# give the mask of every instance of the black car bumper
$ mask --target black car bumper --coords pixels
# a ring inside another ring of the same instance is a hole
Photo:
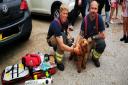
[[[14,23],[8,25],[1,28],[0,27],[0,47],[6,46],[7,45],[13,42],[13,41],[20,40],[22,37],[22,40],[24,36],[25,38],[25,34],[29,33],[30,35],[32,27],[32,22],[31,15],[29,11],[25,11],[24,14],[24,15],[21,19]],[[1,38],[2,36],[6,36],[3,38]]]

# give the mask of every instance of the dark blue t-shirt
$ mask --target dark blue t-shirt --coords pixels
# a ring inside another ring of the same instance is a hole
[[[64,29],[65,31],[68,27],[68,22],[66,22],[62,24],[59,19],[56,19],[52,21],[49,27],[48,33],[48,37],[49,39],[52,35],[57,36],[62,36],[62,34],[60,33],[64,32]]]
[[[105,29],[103,20],[101,15],[98,15],[98,32],[97,31],[96,28],[96,20],[95,18],[92,22],[90,19],[88,15],[86,16],[87,20],[87,32],[85,32],[85,29],[86,25],[85,27],[86,23],[83,19],[81,26],[81,31],[82,31],[84,35],[81,36],[86,37],[90,37],[95,35],[98,34],[98,33],[99,32],[103,32]],[[86,33],[86,34],[85,35],[85,33]],[[88,36],[85,36],[86,35]]]

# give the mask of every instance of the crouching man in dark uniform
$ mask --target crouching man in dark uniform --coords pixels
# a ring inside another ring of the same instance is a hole
[[[59,18],[54,19],[51,23],[49,27],[47,38],[47,43],[48,41],[49,46],[53,47],[53,48],[55,52],[55,59],[57,64],[57,68],[62,71],[64,70],[63,58],[64,52],[65,51],[72,52],[76,52],[74,53],[78,54],[80,53],[78,48],[77,47],[75,48],[71,46],[71,41],[70,43],[67,37],[67,33],[69,32],[69,29],[67,29],[68,27],[67,19],[68,15],[68,9],[66,5],[62,4],[60,7],[60,11],[59,9],[60,14]]]
[[[102,17],[102,16],[97,13],[98,11],[98,3],[96,1],[92,1],[90,4],[89,14],[86,16],[85,16],[83,21],[81,25],[81,29],[79,34],[77,38],[76,45],[77,43],[78,42],[80,38],[84,38],[88,39],[88,40],[91,44],[90,43],[91,47],[90,51],[92,52],[92,60],[94,63],[96,67],[100,67],[100,64],[99,59],[104,50],[106,46],[105,42],[104,38],[105,40],[105,36],[104,32],[105,30],[104,23]]]

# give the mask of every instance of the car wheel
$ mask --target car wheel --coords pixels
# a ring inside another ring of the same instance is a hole
[[[31,34],[31,31],[30,31],[26,33],[22,39],[22,41],[24,41],[28,40]]]
[[[59,10],[62,3],[59,1],[55,2],[54,2],[51,8],[51,15],[52,19],[60,17],[59,16]]]
[[[30,18],[29,20],[27,20],[23,26],[23,32],[20,40],[23,41],[24,41],[28,40],[31,34],[32,28],[32,23]]]
[[[59,16],[59,9],[55,9],[54,12],[53,16],[54,18],[58,18]]]

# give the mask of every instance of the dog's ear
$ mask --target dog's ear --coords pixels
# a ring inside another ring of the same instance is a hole
[[[83,39],[83,44],[84,50],[83,48],[84,52],[86,52],[87,54],[88,50],[88,41],[85,39]]]
[[[88,47],[88,41],[85,39],[80,39],[79,41],[79,45],[83,47]]]
[[[83,45],[84,41],[84,39],[80,39],[79,44],[82,45]]]

